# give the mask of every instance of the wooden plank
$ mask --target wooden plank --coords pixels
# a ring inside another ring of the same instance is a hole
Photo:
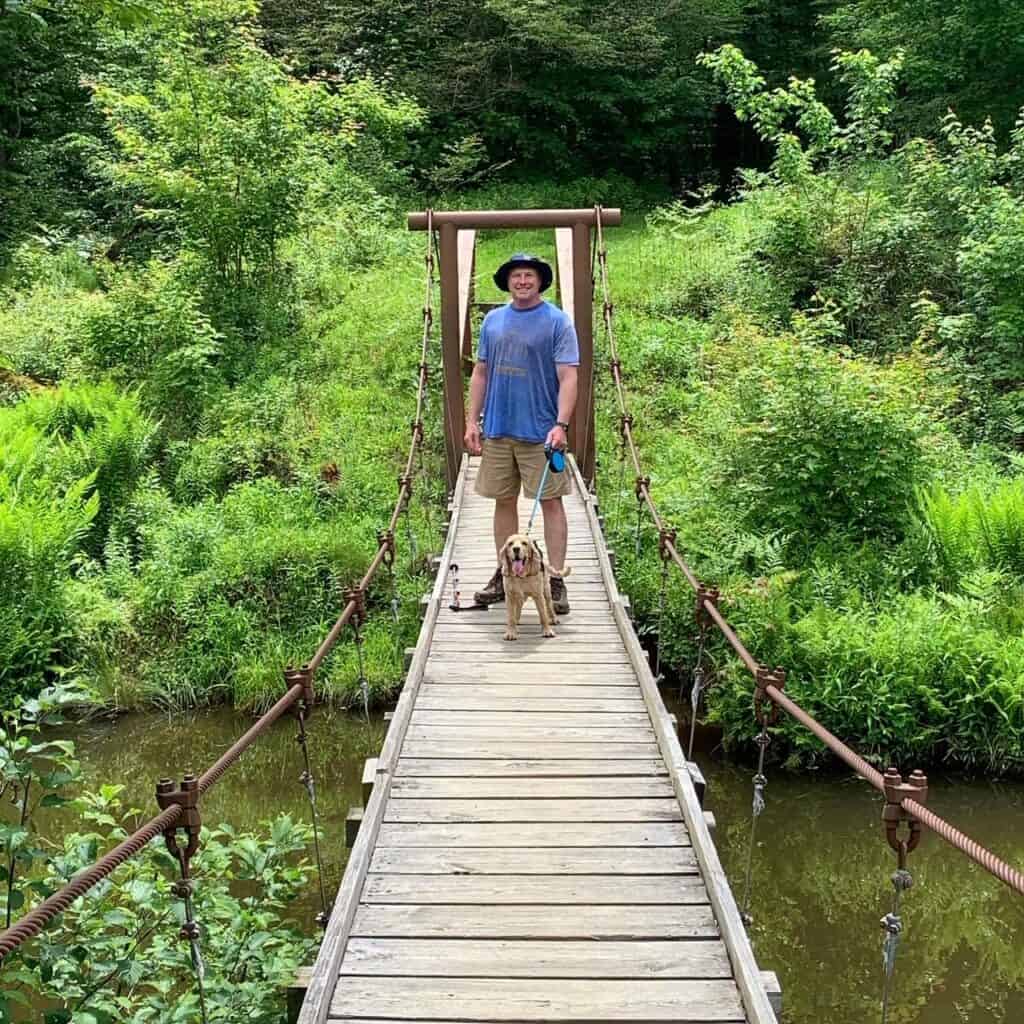
[[[689,845],[688,833],[681,822],[614,822],[608,823],[572,822],[562,823],[556,828],[545,822],[506,824],[501,823],[417,824],[384,823],[380,827],[378,843],[383,846],[426,847],[460,847],[464,846],[513,848],[518,847],[617,847]]]
[[[621,673],[627,671],[631,664],[625,653],[603,651],[589,654],[586,650],[572,650],[550,643],[538,649],[527,642],[509,642],[502,645],[494,655],[486,660],[487,666],[495,667],[503,665],[510,666],[564,666],[568,664],[581,667],[594,666],[594,671],[599,672],[606,668],[617,670]],[[465,659],[460,657],[458,651],[443,650],[431,655],[430,660],[434,666],[466,667]]]
[[[497,699],[502,700],[521,700],[544,701],[562,707],[561,701],[587,702],[591,701],[625,706],[637,701],[646,710],[636,683],[618,685],[586,684],[565,685],[553,684],[543,689],[514,682],[502,683],[452,683],[429,680],[424,684],[417,702],[417,708],[425,708],[423,701],[451,699],[462,701]]]
[[[743,1021],[743,1013],[733,983],[717,980],[601,980],[474,978],[446,979],[421,978],[346,977],[340,980],[331,1007],[331,1018],[379,1018],[440,1021],[453,1018],[483,1022],[610,1021],[672,1021],[678,1024]]]
[[[347,862],[346,869],[330,915],[297,1024],[322,1024],[326,1020],[344,951],[358,903],[358,899],[382,821],[393,775],[393,768],[403,744],[406,729],[424,673],[431,634],[437,620],[443,592],[444,576],[457,530],[459,510],[464,493],[467,457],[461,456],[461,471],[455,481],[456,508],[452,521],[453,527],[442,555],[441,566],[420,631],[418,647],[397,705],[396,711],[379,757],[377,778],[364,813],[363,822]]]
[[[650,718],[645,709],[638,713],[622,713],[611,719],[591,714],[552,711],[546,712],[493,712],[420,710],[418,701],[413,713],[411,726],[432,726],[509,727],[514,728],[543,727],[555,727],[588,728],[593,727],[650,726]]]
[[[657,744],[651,743],[588,742],[539,742],[531,740],[502,739],[483,742],[470,739],[417,739],[407,739],[403,747],[403,757],[452,759],[457,758],[481,759],[485,758],[508,759],[534,758],[555,760],[594,759],[604,757],[614,760],[651,760],[658,756]]]
[[[665,708],[649,665],[620,600],[613,572],[605,550],[602,545],[599,549],[605,579],[626,648],[632,661],[658,737],[658,745],[669,771],[683,815],[694,840],[695,849],[716,917],[720,923],[744,1009],[751,1024],[776,1024],[776,1018],[765,991],[749,940],[730,887],[712,840],[673,724]],[[602,536],[596,513],[588,496],[585,504],[592,536],[597,544]],[[579,489],[584,479],[574,461],[570,457],[569,466]]]
[[[575,778],[493,778],[405,777],[394,780],[391,793],[392,800],[413,798],[438,800],[467,799],[527,800],[604,799],[612,801],[630,799],[674,799],[674,792],[668,778],[645,776],[607,777],[596,776]]]
[[[506,824],[544,822],[646,822],[683,820],[675,799],[640,798],[626,799],[437,799],[391,798],[385,813],[385,822],[429,823],[490,822]]]
[[[576,875],[600,874],[639,875],[697,875],[696,855],[689,846],[639,847],[594,848],[572,847],[519,848],[454,848],[378,847],[374,854],[370,871],[377,872],[442,875],[451,874],[474,875],[500,875],[514,872],[522,876],[551,874]]]
[[[450,740],[463,740],[480,744],[492,741],[518,741],[542,743],[569,744],[578,743],[591,744],[604,741],[620,744],[655,744],[654,731],[649,727],[607,725],[603,727],[589,726],[584,728],[525,726],[491,726],[484,724],[476,726],[411,725],[406,736],[407,742],[425,741],[445,744]]]
[[[474,636],[491,637],[495,635],[501,636],[504,623],[504,618],[473,619],[471,615],[464,615],[462,619],[445,623],[436,630],[435,635],[436,640],[449,640]],[[592,641],[615,641],[621,643],[617,628],[612,621],[604,623],[579,623],[567,620],[561,623],[558,632],[559,638],[582,638]],[[528,621],[521,617],[519,627],[521,636],[541,637],[541,626],[538,618],[532,618]]]
[[[514,713],[537,712],[556,710],[574,714],[582,713],[619,715],[626,714],[646,713],[646,709],[639,699],[587,699],[579,700],[567,698],[553,699],[522,697],[497,698],[473,696],[476,691],[469,686],[453,688],[457,696],[439,697],[422,692],[417,702],[417,708],[423,710],[455,710],[479,712],[485,711]],[[460,688],[466,695],[457,695]]]
[[[361,905],[352,928],[352,936],[368,936],[420,938],[455,936],[463,938],[526,939],[718,939],[718,932],[708,905],[578,906],[570,913],[561,905],[503,906],[499,912],[492,906],[373,905]]]
[[[518,638],[513,655],[519,657],[521,652],[542,653],[561,661],[564,655],[570,660],[589,655],[596,656],[597,663],[615,663],[620,661],[619,653],[624,655],[621,639],[581,637],[558,633],[556,626],[556,637],[544,637],[537,632],[522,633]],[[439,636],[432,645],[432,650],[442,657],[448,652],[459,654],[470,652],[500,653],[504,657],[509,651],[506,645],[512,642],[504,638],[504,622],[489,635],[469,634]]]
[[[723,943],[716,941],[676,941],[651,940],[594,942],[587,940],[548,941],[459,939],[393,939],[356,937],[350,940],[341,968],[341,975],[434,976],[443,962],[446,977],[493,977],[498,964],[503,978],[709,978],[729,978],[731,969]]]
[[[537,875],[527,878],[519,874],[499,875],[421,875],[381,873],[367,875],[361,900],[364,904],[488,905],[492,906],[549,904],[572,905],[695,905],[708,903],[707,893],[699,876],[557,875]]]
[[[667,770],[660,758],[608,759],[541,759],[530,754],[522,758],[469,758],[453,759],[416,757],[405,751],[396,768],[396,777],[509,777],[513,778],[534,777],[546,777],[559,778],[577,776],[654,776],[667,775]]]
[[[583,665],[575,667],[572,672],[560,671],[545,665],[521,664],[493,659],[486,660],[477,665],[469,666],[463,661],[429,659],[426,669],[426,683],[438,682],[454,685],[468,684],[473,685],[490,683],[551,686],[636,685],[636,676],[631,667],[618,667]]]

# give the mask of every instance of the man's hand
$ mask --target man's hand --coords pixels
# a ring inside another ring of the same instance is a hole
[[[464,446],[471,455],[480,455],[482,452],[482,443],[480,425],[475,421],[466,425],[464,437]]]
[[[555,425],[548,433],[545,444],[553,449],[564,450],[567,446],[567,436],[565,431],[561,426]]]

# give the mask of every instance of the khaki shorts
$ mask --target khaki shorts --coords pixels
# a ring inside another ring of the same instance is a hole
[[[519,496],[520,486],[526,498],[535,498],[547,462],[543,443],[528,443],[509,438],[484,438],[482,457],[475,485],[476,493],[487,498],[503,500]],[[566,496],[572,493],[572,481],[568,467],[562,473],[549,471],[541,500]]]

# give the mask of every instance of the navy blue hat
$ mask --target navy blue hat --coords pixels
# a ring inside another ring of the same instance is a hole
[[[553,280],[553,272],[551,267],[548,263],[536,256],[528,253],[520,252],[515,254],[495,271],[493,278],[496,285],[503,291],[509,291],[508,281],[509,275],[512,269],[519,266],[527,266],[537,271],[540,277],[540,291],[543,292],[549,288]]]

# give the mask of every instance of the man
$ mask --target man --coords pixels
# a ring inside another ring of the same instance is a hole
[[[464,441],[470,454],[483,454],[475,489],[478,494],[495,500],[494,539],[498,555],[508,536],[518,531],[518,499],[521,486],[526,497],[535,499],[546,461],[545,444],[561,450],[566,447],[568,425],[576,403],[579,356],[578,338],[569,315],[540,297],[553,281],[553,271],[547,262],[527,253],[516,253],[493,274],[496,285],[511,295],[510,303],[489,313],[482,324],[475,367],[472,375]],[[569,473],[549,473],[540,501],[549,563],[556,568],[566,565],[567,521],[561,498],[572,491]],[[478,603],[491,604],[505,599],[500,565],[485,587],[474,595]],[[551,578],[553,604],[556,614],[569,614],[569,604],[563,579]],[[478,421],[483,412],[483,437]]]

